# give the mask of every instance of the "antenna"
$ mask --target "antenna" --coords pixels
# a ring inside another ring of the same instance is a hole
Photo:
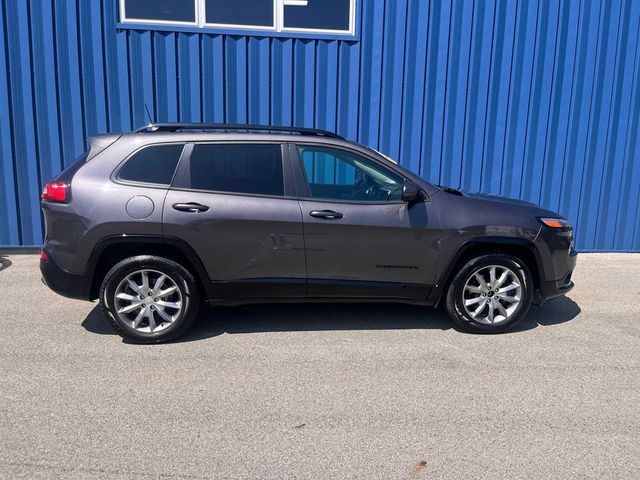
[[[147,115],[149,119],[149,125],[152,125],[154,122],[150,114],[150,112],[147,103],[145,102],[144,104]]]

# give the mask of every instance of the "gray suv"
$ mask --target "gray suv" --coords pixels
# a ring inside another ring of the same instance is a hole
[[[571,225],[559,215],[526,202],[431,185],[378,152],[322,130],[266,126],[190,124],[154,124],[127,134],[110,134],[89,138],[90,149],[44,188],[41,201],[47,230],[40,265],[45,284],[62,295],[85,300],[99,299],[106,316],[123,338],[151,344],[176,338],[192,324],[202,299],[213,305],[257,302],[340,301],[403,302],[428,306],[444,303],[453,321],[462,329],[488,333],[506,331],[525,316],[531,305],[565,293],[573,287],[571,276],[576,262]]]

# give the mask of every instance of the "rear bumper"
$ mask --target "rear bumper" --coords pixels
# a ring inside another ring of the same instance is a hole
[[[57,264],[50,253],[48,252],[49,259],[46,262],[40,261],[40,268],[42,275],[42,281],[53,291],[65,297],[84,300],[90,300],[90,282],[86,275],[72,273],[65,270]]]

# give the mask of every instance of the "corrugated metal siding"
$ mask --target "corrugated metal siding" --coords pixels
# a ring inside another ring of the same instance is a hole
[[[359,42],[116,30],[116,0],[2,0],[0,64],[5,68],[0,78],[0,245],[37,245],[43,234],[38,202],[41,185],[83,151],[87,135],[126,130],[146,124],[145,101],[158,121],[199,121],[296,125],[328,129],[381,150],[432,182],[522,198],[563,213],[577,225],[577,247],[590,250],[640,250],[640,147],[638,143],[640,111],[640,1],[580,0],[569,1],[369,0],[360,2]]]

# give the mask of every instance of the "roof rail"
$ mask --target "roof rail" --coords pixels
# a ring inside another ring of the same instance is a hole
[[[184,131],[211,131],[230,132],[234,131],[257,132],[271,132],[286,133],[304,135],[311,135],[322,136],[330,138],[345,139],[335,133],[324,130],[300,127],[293,127],[266,125],[232,124],[202,123],[153,123],[133,131],[133,133],[175,132]]]

